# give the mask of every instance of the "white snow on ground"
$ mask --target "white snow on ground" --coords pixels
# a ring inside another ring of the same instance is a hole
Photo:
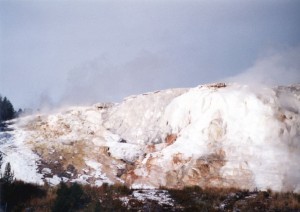
[[[171,199],[169,193],[168,195],[168,191],[164,190],[159,190],[153,189],[151,190],[139,190],[133,191],[133,192],[132,196],[137,199],[142,201],[149,200],[153,200],[158,202],[158,204],[160,204],[173,205],[174,203],[173,199]]]
[[[2,137],[1,134],[3,135],[6,132],[0,132],[0,144],[1,150],[4,154],[2,169],[2,173],[4,173],[5,165],[10,162],[11,168],[13,172],[16,179],[38,184],[43,184],[42,178],[42,174],[37,173],[37,166],[36,162],[38,161],[39,157],[33,153],[31,149],[23,143],[25,135],[24,131],[17,130],[17,127],[13,132],[9,132],[9,138]]]
[[[130,199],[135,199],[140,201],[143,202],[150,200],[157,202],[157,204],[164,205],[168,205],[172,206],[174,205],[174,201],[170,196],[170,195],[167,190],[148,189],[141,189],[137,190],[134,190],[132,194],[128,196],[124,197],[121,197],[120,200],[127,206]]]
[[[135,144],[123,143],[111,142],[106,144],[109,148],[109,151],[113,157],[117,158],[118,159],[122,159],[126,161],[133,162],[137,160],[140,155],[142,155],[143,152],[139,146]]]
[[[55,175],[51,178],[45,178],[45,181],[50,185],[57,185],[61,182],[68,182],[68,179],[64,177],[59,177]]]
[[[99,163],[94,161],[88,160],[86,160],[85,163],[90,167],[94,169],[89,175],[99,180],[94,181],[96,186],[100,186],[104,183],[113,184],[113,182],[107,177],[105,173],[102,173],[101,169],[102,165],[102,164]]]
[[[131,185],[131,189],[145,189],[146,190],[151,189],[155,189],[155,187],[150,185],[144,184],[139,184],[135,183]]]
[[[130,187],[152,187],[200,184],[201,180],[209,185],[226,186],[236,186],[244,188],[272,189],[277,191],[288,190],[300,192],[300,167],[298,163],[300,159],[300,90],[297,85],[291,87],[269,88],[254,88],[244,85],[233,84],[229,85],[220,84],[199,86],[191,89],[173,89],[155,92],[129,97],[119,104],[99,104],[89,107],[75,107],[50,115],[41,114],[41,118],[35,115],[20,119],[13,132],[1,133],[0,145],[1,151],[6,154],[4,158],[5,162],[10,162],[17,178],[34,183],[42,183],[42,175],[51,173],[47,169],[43,169],[42,174],[36,173],[39,157],[31,151],[36,146],[48,148],[43,154],[50,152],[54,154],[58,148],[66,150],[66,155],[54,159],[63,163],[69,156],[68,163],[74,159],[77,155],[83,158],[85,162],[84,167],[76,167],[79,171],[77,179],[70,180],[88,184],[88,179],[94,177],[96,185],[100,185],[104,182],[114,183],[124,180]],[[121,178],[116,179],[117,166],[124,167],[130,162],[130,172],[124,172]],[[55,175],[51,180],[54,184],[62,180]],[[172,135],[176,138],[167,142],[168,135]],[[214,178],[203,179],[213,173]],[[114,161],[105,163],[104,158]],[[31,132],[27,129],[30,124]],[[85,168],[89,171],[80,171]]]

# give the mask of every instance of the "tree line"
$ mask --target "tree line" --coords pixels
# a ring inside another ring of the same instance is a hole
[[[0,123],[4,121],[6,121],[14,118],[18,116],[18,114],[22,112],[22,111],[20,108],[19,111],[15,111],[14,107],[10,101],[7,97],[2,97],[0,94]]]

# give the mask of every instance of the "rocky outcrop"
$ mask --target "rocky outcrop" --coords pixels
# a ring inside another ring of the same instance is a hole
[[[55,114],[37,114],[19,119],[8,136],[0,136],[1,151],[6,152],[5,161],[10,161],[16,177],[20,179],[56,184],[61,180],[99,185],[103,183],[123,183],[132,187],[160,187],[179,188],[191,185],[225,187],[236,187],[250,189],[264,189],[300,191],[300,168],[297,163],[300,159],[300,111],[299,90],[296,84],[291,87],[264,88],[253,88],[243,85],[219,83],[199,86],[189,89],[172,89],[128,97],[120,104],[99,104],[89,107],[74,107]],[[20,164],[30,166],[25,174],[20,169]],[[29,157],[36,164],[25,163]],[[20,160],[12,160],[17,153]]]

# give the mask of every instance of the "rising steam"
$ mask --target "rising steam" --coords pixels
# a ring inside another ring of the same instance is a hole
[[[266,85],[270,86],[279,85],[287,85],[296,83],[300,83],[300,46],[298,46],[293,48],[289,48],[283,51],[274,51],[270,52],[267,56],[262,57],[257,60],[256,61],[253,66],[249,68],[244,72],[236,76],[226,79],[227,82],[236,82],[244,84],[257,85]]]

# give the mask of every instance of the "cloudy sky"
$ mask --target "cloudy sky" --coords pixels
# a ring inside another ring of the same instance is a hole
[[[284,84],[300,82],[300,29],[299,25],[300,15],[300,1],[295,0],[249,1],[220,0],[194,1],[150,1],[137,0],[127,1],[34,1],[1,0],[0,5],[0,94],[8,96],[16,107],[39,107],[43,104],[89,104],[94,102],[119,101],[128,95],[173,87],[190,87],[205,83],[227,80],[247,82],[259,80],[263,83]]]

